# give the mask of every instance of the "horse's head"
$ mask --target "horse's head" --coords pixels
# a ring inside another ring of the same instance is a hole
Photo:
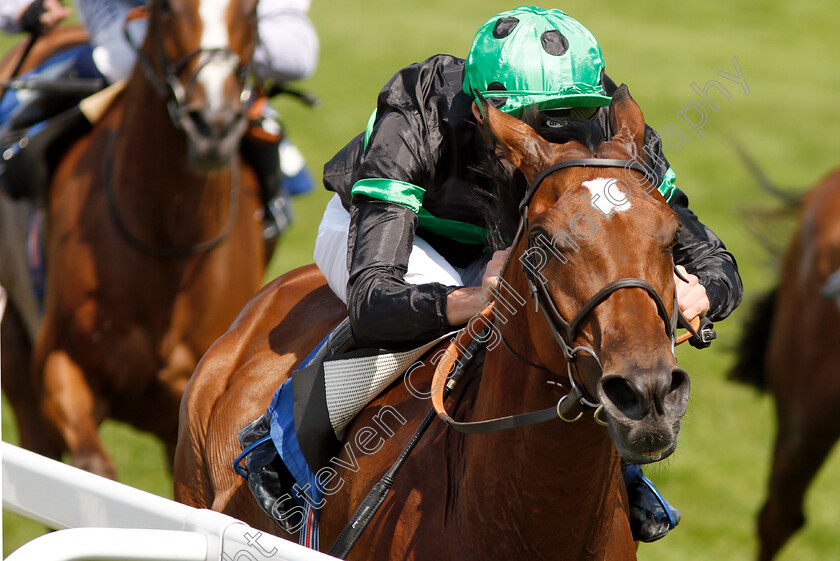
[[[521,207],[523,225],[511,257],[504,272],[505,278],[519,274],[511,267],[522,267],[533,298],[537,300],[541,313],[527,315],[535,351],[541,362],[556,373],[568,373],[571,383],[581,386],[594,406],[602,406],[614,445],[626,460],[637,464],[659,460],[674,452],[679,425],[688,403],[689,377],[678,365],[673,350],[675,292],[673,247],[680,221],[644,173],[644,120],[640,109],[622,85],[609,107],[613,138],[594,147],[575,141],[558,144],[546,141],[525,123],[485,104],[485,125],[496,139],[508,160],[524,174],[529,184]]]
[[[147,36],[139,57],[147,77],[165,100],[174,124],[185,132],[188,139],[190,159],[199,168],[213,168],[226,165],[236,151],[247,124],[246,113],[252,95],[248,72],[255,45],[256,0],[153,0]]]

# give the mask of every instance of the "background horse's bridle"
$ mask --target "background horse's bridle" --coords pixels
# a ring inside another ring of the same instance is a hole
[[[214,60],[228,60],[236,70],[244,85],[239,98],[243,105],[241,112],[243,119],[254,100],[255,79],[251,62],[243,66],[239,56],[227,47],[204,48],[200,47],[173,62],[169,60],[164,50],[162,41],[155,41],[156,58],[162,70],[162,76],[158,76],[152,59],[135,43],[128,30],[128,23],[134,20],[146,18],[149,14],[144,5],[132,10],[126,20],[123,30],[125,38],[136,54],[143,68],[146,78],[166,103],[171,119],[176,126],[185,130],[195,127],[188,117],[191,109],[187,104],[187,92],[194,82],[202,68]],[[190,77],[185,88],[177,77],[191,61],[199,56],[200,66]],[[168,3],[168,0],[158,0],[163,3]]]
[[[134,20],[147,18],[149,13],[144,5],[130,11],[123,27],[123,32],[126,40],[135,52],[144,71],[145,77],[165,103],[173,124],[184,131],[195,130],[195,125],[189,118],[190,108],[186,101],[187,90],[195,81],[201,69],[214,59],[222,58],[230,60],[237,68],[244,85],[240,97],[243,105],[239,115],[244,119],[253,100],[254,80],[250,64],[242,66],[239,56],[228,48],[199,48],[187,54],[172,64],[166,55],[161,41],[156,41],[154,47],[164,76],[158,76],[153,61],[133,40],[128,30],[128,23]],[[126,240],[143,253],[157,258],[180,258],[198,255],[211,251],[228,238],[234,226],[238,213],[239,185],[239,160],[234,158],[231,173],[229,212],[228,218],[221,231],[210,239],[188,246],[164,247],[147,244],[131,232],[119,212],[112,186],[110,157],[116,135],[116,130],[109,138],[103,165],[103,182],[108,208],[117,228]],[[179,80],[178,75],[194,58],[204,56],[201,65],[190,78],[186,89]],[[165,3],[169,0],[158,0]]]

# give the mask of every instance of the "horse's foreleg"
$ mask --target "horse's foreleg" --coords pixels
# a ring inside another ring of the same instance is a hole
[[[153,421],[149,428],[165,445],[169,467],[173,466],[174,462],[178,433],[178,413],[183,395],[190,379],[196,367],[198,360],[192,350],[185,344],[178,344],[173,349],[168,358],[165,366],[159,371],[157,379],[159,385],[157,409],[161,414],[155,416]],[[150,420],[144,419],[137,422],[140,427]]]
[[[609,539],[605,553],[604,560],[609,561],[624,559],[629,560],[634,560],[638,558],[636,554],[638,543],[634,542],[632,533],[629,522],[628,508],[626,504],[627,499],[623,494],[619,494],[621,499],[620,501],[616,501],[613,516],[612,526]]]
[[[2,389],[12,406],[17,422],[20,445],[29,450],[54,459],[59,459],[62,449],[58,435],[48,427],[42,415],[36,386],[31,373],[31,363],[32,345],[23,320],[14,303],[9,300],[0,327],[0,372],[2,372]]]
[[[45,358],[43,372],[43,384],[42,405],[46,418],[58,431],[71,455],[73,465],[102,476],[115,479],[116,471],[113,461],[108,457],[97,431],[98,425],[95,415],[95,398],[81,368],[64,350],[53,350]]]
[[[806,491],[840,434],[840,424],[833,418],[834,405],[810,404],[806,413],[797,415],[788,411],[789,418],[779,414],[779,428],[776,441],[768,495],[758,519],[758,530],[760,542],[759,561],[771,560],[793,534],[804,525],[803,499]],[[832,412],[829,416],[819,414],[819,412]]]

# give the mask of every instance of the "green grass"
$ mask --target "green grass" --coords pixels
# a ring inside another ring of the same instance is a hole
[[[669,123],[680,126],[690,138],[679,151],[666,153],[696,213],[722,237],[739,262],[746,289],[745,303],[730,319],[718,325],[720,339],[706,352],[682,347],[678,356],[692,376],[692,396],[676,456],[646,471],[684,515],[679,528],[663,541],[639,547],[641,560],[750,560],[755,555],[754,519],[764,495],[775,423],[770,399],[724,379],[734,359],[733,348],[752,299],[773,284],[775,272],[742,221],[743,209],[769,204],[730,146],[732,137],[747,147],[770,177],[781,185],[804,190],[840,163],[840,122],[837,30],[840,26],[836,2],[817,0],[805,3],[750,0],[736,3],[717,0],[691,4],[655,0],[643,3],[571,1],[558,6],[582,21],[600,40],[611,77],[628,84],[651,126],[659,130]],[[442,52],[465,56],[474,31],[488,17],[515,4],[497,1],[396,0],[386,3],[349,0],[342,2],[314,2],[312,16],[321,37],[322,56],[317,74],[303,86],[320,95],[324,105],[312,111],[289,99],[277,102],[291,133],[315,173],[343,144],[364,127],[381,86],[400,66]],[[835,452],[820,473],[806,500],[807,524],[778,557],[781,561],[821,561],[840,558],[840,514],[835,503],[840,494],[840,456]],[[118,464],[123,482],[167,496],[170,484],[157,443],[127,427],[107,423],[104,430],[106,442]],[[322,190],[296,200],[297,221],[278,248],[267,276],[271,278],[311,260],[315,229],[329,194]],[[687,103],[702,101],[690,86],[693,81],[701,86],[713,78],[722,82],[733,96],[728,100],[713,92],[719,111],[708,111],[703,140],[689,132],[677,115]],[[4,556],[42,530],[7,514],[3,524]],[[739,86],[718,76],[719,71],[733,73],[731,57],[737,57],[750,90],[747,96]],[[9,408],[3,408],[3,440],[15,441]],[[773,234],[783,241],[789,232],[781,227]]]

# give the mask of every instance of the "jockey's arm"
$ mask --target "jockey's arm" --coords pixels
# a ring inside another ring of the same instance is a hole
[[[405,206],[356,195],[353,199],[349,243],[350,271],[347,306],[354,337],[361,346],[397,346],[434,338],[451,330],[446,314],[448,297],[457,287],[450,287],[437,283],[413,285],[404,280],[418,222],[417,215]]]
[[[481,312],[488,304],[494,300],[494,290],[498,284],[502,269],[511,249],[507,249],[494,252],[492,259],[487,264],[482,279],[482,286],[458,288],[447,296],[447,310],[446,317],[449,325],[462,325]]]
[[[257,27],[259,39],[254,55],[255,70],[260,78],[272,80],[277,83],[308,78],[315,72],[319,55],[319,40],[314,26],[307,15],[309,0],[260,0],[257,7],[258,22]]]
[[[685,272],[695,276],[708,298],[708,311],[706,315],[713,321],[724,319],[740,304],[743,294],[743,287],[735,259],[715,233],[701,222],[688,207],[688,198],[677,188],[668,203],[679,215],[681,225],[678,242],[673,249],[675,264],[684,267]],[[697,290],[693,282],[688,286],[682,287],[686,295],[681,303],[690,305],[688,298],[696,303]],[[685,314],[688,316],[695,311],[691,310]]]

